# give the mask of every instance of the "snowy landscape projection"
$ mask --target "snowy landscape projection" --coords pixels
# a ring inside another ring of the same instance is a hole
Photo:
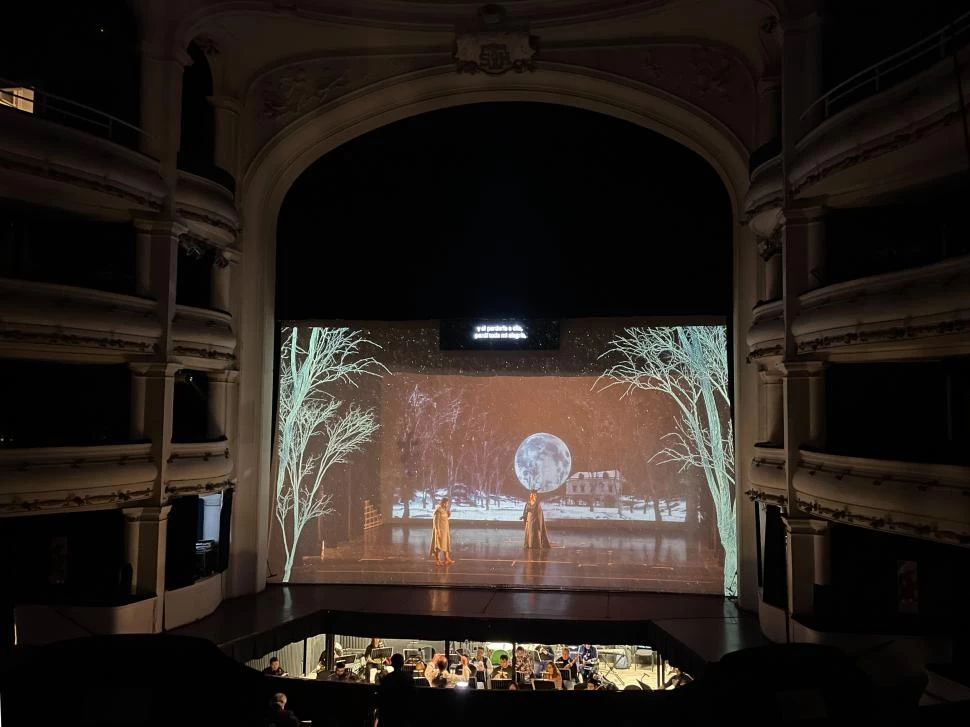
[[[274,528],[271,549],[275,578],[282,581],[489,585],[619,589],[733,594],[736,587],[733,438],[728,391],[726,334],[722,326],[660,327],[594,320],[564,322],[559,352],[440,351],[436,323],[376,323],[284,327],[281,337]],[[445,497],[449,500],[449,566],[431,558],[432,518]]]

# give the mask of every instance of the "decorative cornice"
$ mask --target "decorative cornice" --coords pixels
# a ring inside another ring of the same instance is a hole
[[[755,488],[751,488],[744,493],[751,501],[774,505],[782,508],[786,507],[788,499],[786,495],[784,495]]]
[[[176,355],[214,360],[229,361],[235,361],[237,357],[232,353],[213,349],[187,346],[181,346],[176,344],[173,351]]]
[[[153,353],[157,351],[157,342],[142,342],[110,337],[85,336],[52,332],[29,332],[17,330],[0,330],[0,341],[26,342],[36,344],[64,345],[77,346],[91,346],[99,348],[144,353]]]
[[[195,494],[219,492],[232,487],[234,482],[231,479],[228,478],[217,481],[201,482],[195,482],[188,484],[167,483],[164,489],[167,496],[181,496]]]
[[[813,166],[809,173],[792,183],[792,193],[797,194],[802,190],[823,180],[829,176],[862,163],[882,156],[910,145],[937,130],[948,126],[960,120],[962,116],[956,107],[925,125],[915,125],[875,140],[846,155],[840,157],[836,160],[827,160]]]
[[[25,163],[0,156],[0,169],[7,169],[70,184],[82,188],[108,194],[115,197],[128,200],[156,212],[162,209],[161,201],[141,195],[103,181],[96,181],[80,175],[46,166]]]
[[[810,339],[799,340],[797,344],[798,352],[813,352],[826,349],[847,346],[949,335],[970,331],[970,320],[962,319],[936,322],[931,324],[891,326],[851,332],[835,335],[820,335]]]
[[[228,222],[222,218],[200,212],[182,207],[178,207],[178,214],[185,219],[205,224],[227,232],[234,236],[239,233],[240,228]]]
[[[152,486],[140,489],[120,489],[109,493],[99,494],[71,494],[63,497],[44,499],[26,499],[19,497],[14,497],[11,501],[0,503],[0,511],[7,514],[24,513],[64,509],[73,509],[85,507],[101,507],[105,505],[120,504],[149,498],[153,491]]]
[[[800,510],[837,522],[895,533],[904,533],[916,537],[964,546],[970,546],[970,534],[962,533],[947,529],[941,529],[935,524],[913,522],[895,519],[888,513],[883,517],[854,512],[849,505],[834,507],[821,504],[816,499],[808,500],[797,498],[796,503]]]
[[[220,452],[215,448],[218,443],[214,443],[211,445],[204,444],[199,446],[210,447],[204,451],[196,453],[186,452],[173,452],[168,461],[170,463],[178,459],[182,460],[189,459],[201,459],[205,462],[214,457],[220,457],[226,459],[230,459],[230,451],[228,446],[224,446]]]
[[[778,344],[756,348],[751,350],[747,358],[748,362],[761,359],[775,357],[783,355],[784,351],[784,345],[780,343]]]

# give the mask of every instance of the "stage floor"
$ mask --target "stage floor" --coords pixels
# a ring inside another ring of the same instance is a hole
[[[436,566],[429,557],[430,527],[386,525],[369,534],[363,541],[326,548],[323,557],[305,557],[301,566],[293,568],[290,583],[377,583],[390,585],[473,586],[495,585],[516,587],[721,594],[723,586],[721,552],[702,547],[685,533],[655,531],[648,534],[631,534],[607,529],[578,531],[549,528],[550,550],[525,550],[520,529],[452,526],[451,537],[455,564],[447,567]]]

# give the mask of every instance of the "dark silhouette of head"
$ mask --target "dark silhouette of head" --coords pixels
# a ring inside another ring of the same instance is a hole
[[[391,658],[391,664],[395,671],[403,670],[404,660],[405,662],[403,655],[400,653],[394,653]]]

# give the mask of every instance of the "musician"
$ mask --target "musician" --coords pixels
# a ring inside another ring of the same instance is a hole
[[[377,637],[372,637],[370,644],[366,647],[364,657],[365,657],[367,678],[369,682],[373,683],[375,673],[380,673],[384,671],[385,662],[383,658],[372,658],[372,652],[376,649],[380,649],[385,648],[383,640]]]
[[[679,688],[685,686],[693,681],[693,678],[676,667],[668,667],[671,671],[671,675],[664,683],[662,688],[665,689]]]
[[[509,661],[509,657],[505,654],[501,654],[499,662],[500,660],[499,666],[495,667],[491,674],[491,680],[500,679],[511,680],[513,677],[513,670]]]
[[[585,679],[588,679],[590,675],[594,670],[598,661],[598,652],[594,645],[584,644],[579,648],[578,653],[580,666]]]
[[[275,656],[270,659],[269,666],[263,669],[262,674],[280,677],[284,677],[289,675],[281,668],[279,659]]]
[[[350,683],[359,681],[359,678],[349,670],[347,669],[345,661],[338,661],[335,665],[335,672],[329,676],[329,681],[345,682]]]
[[[517,674],[521,675],[521,678],[527,679],[531,679],[534,673],[534,662],[531,654],[527,653],[523,646],[518,646],[515,652],[515,670]]]
[[[489,671],[490,663],[485,654],[485,649],[482,645],[476,648],[475,653],[470,663],[474,670],[474,676],[479,683],[486,686],[490,680],[490,675]]]
[[[542,674],[542,679],[554,681],[556,690],[563,690],[563,679],[557,666],[551,661],[546,664]]]
[[[425,670],[425,676],[431,686],[445,686],[452,689],[458,681],[469,681],[472,676],[468,658],[462,654],[461,659],[461,666],[457,674],[449,672],[449,662],[446,654],[437,654]]]
[[[560,655],[555,661],[555,665],[559,671],[564,685],[566,689],[572,689],[573,684],[575,684],[578,670],[574,667],[579,659],[578,653],[575,657],[570,658],[569,648],[564,646],[561,650]]]

